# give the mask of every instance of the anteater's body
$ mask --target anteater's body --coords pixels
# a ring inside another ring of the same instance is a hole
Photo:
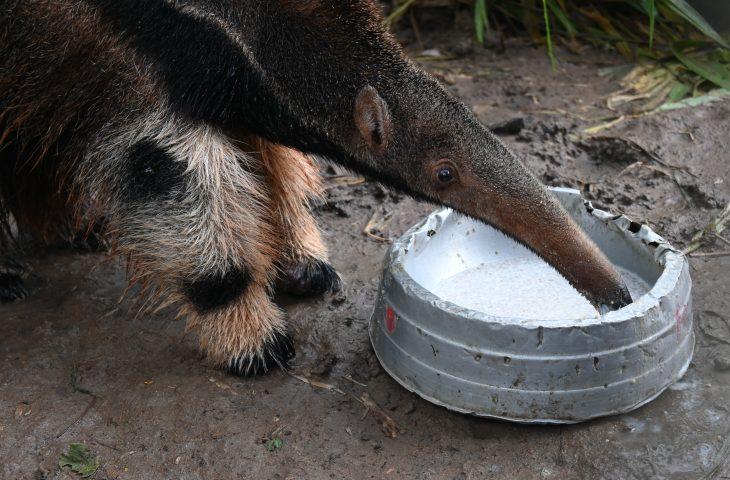
[[[292,353],[282,314],[270,299],[275,279],[298,293],[316,293],[337,287],[338,277],[326,261],[326,252],[307,203],[321,191],[316,167],[307,155],[318,154],[420,197],[450,205],[493,224],[535,249],[599,305],[625,302],[625,289],[611,267],[556,203],[509,152],[481,126],[465,108],[407,60],[384,29],[376,6],[367,0],[175,0],[0,0],[0,222],[5,227],[0,267],[0,293],[8,298],[21,294],[18,265],[11,259],[11,224],[49,240],[103,220],[114,253],[128,257],[132,280],[140,283],[162,305],[179,305],[213,360],[238,372],[258,371],[287,360]]]

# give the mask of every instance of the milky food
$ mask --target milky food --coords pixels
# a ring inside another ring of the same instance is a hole
[[[585,297],[569,284],[567,280],[552,267],[526,248],[524,256],[486,263],[464,270],[437,283],[432,293],[462,307],[480,311],[494,316],[541,320],[586,319],[599,317],[599,313]],[[649,291],[649,285],[636,274],[628,270],[618,268],[634,300]]]
[[[459,306],[497,317],[507,317],[519,320],[553,321],[598,319],[600,315],[593,305],[581,294],[559,273],[531,250],[495,228],[465,218],[455,219],[449,216],[448,225],[429,236],[416,238],[404,263],[405,268],[416,281],[436,296]],[[617,266],[635,301],[650,290],[650,285],[638,274],[630,270]]]

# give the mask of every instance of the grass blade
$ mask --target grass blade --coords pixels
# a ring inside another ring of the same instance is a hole
[[[391,26],[397,22],[415,2],[417,0],[405,0],[400,4],[390,13],[386,19],[386,25]]]
[[[676,42],[672,47],[672,51],[676,57],[685,67],[704,78],[723,88],[730,89],[730,63],[723,62],[722,52],[716,49],[709,51],[696,50],[702,43],[689,41]]]
[[[602,12],[592,8],[579,9],[583,15],[592,20],[603,30],[608,37],[614,43],[614,47],[628,59],[632,59],[634,55],[629,45],[622,34],[617,30],[607,15],[608,12]],[[594,32],[592,36],[597,36]]]
[[[574,38],[577,33],[577,29],[574,23],[570,19],[565,11],[564,11],[562,6],[558,4],[555,0],[547,0],[547,3],[550,9],[553,14],[563,26],[571,38]]]
[[[661,0],[663,4],[680,16],[700,31],[706,36],[725,48],[730,48],[730,44],[724,40],[710,24],[691,6],[684,0]]]
[[[553,49],[551,29],[550,26],[548,8],[547,4],[547,0],[542,0],[543,8],[543,13],[546,31],[546,38],[548,53],[551,63],[552,70],[556,70],[556,60]]]
[[[484,44],[486,34],[488,31],[488,20],[486,0],[476,0],[474,11],[474,21],[475,33],[477,41],[480,45]]]
[[[654,38],[655,22],[656,13],[655,2],[654,0],[649,0],[649,49],[653,49]]]

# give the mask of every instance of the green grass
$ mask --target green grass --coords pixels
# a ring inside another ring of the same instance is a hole
[[[489,31],[497,31],[500,35],[527,33],[534,41],[543,43],[554,69],[557,61],[554,45],[558,42],[571,51],[581,52],[586,44],[618,51],[630,61],[653,61],[663,65],[671,63],[678,65],[677,71],[698,77],[709,84],[730,89],[730,45],[697,11],[684,0],[471,0],[474,11],[474,34],[476,43],[485,44]],[[387,20],[389,24],[395,23],[411,8],[418,6],[421,0],[395,0]],[[465,0],[454,0],[454,6],[461,4]]]
[[[273,452],[277,451],[281,449],[283,445],[283,441],[280,438],[276,437],[269,440],[265,443],[265,447],[269,452]]]

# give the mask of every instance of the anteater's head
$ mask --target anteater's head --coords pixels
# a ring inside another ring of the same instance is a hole
[[[405,58],[398,45],[385,30],[379,9],[369,0],[280,0],[268,2],[261,9],[259,43],[252,43],[252,51],[285,111],[276,112],[292,129],[275,128],[267,135],[298,148],[323,155],[410,194],[442,204],[494,226],[529,247],[551,264],[596,306],[617,309],[632,302],[627,288],[613,265],[571,218],[555,198],[498,139],[479,122],[468,108],[445,91],[436,81]]]

